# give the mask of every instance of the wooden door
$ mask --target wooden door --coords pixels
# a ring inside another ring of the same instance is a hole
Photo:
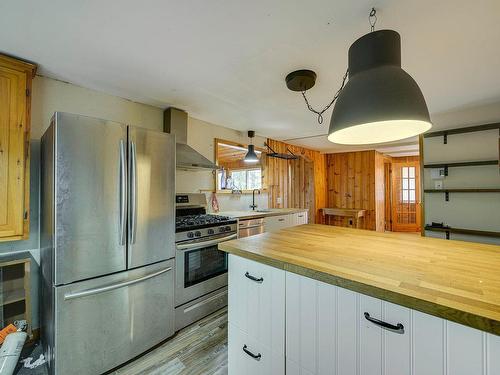
[[[421,204],[420,200],[419,169],[419,161],[408,161],[406,162],[394,162],[392,165],[392,230],[402,232],[416,232],[420,231],[421,225],[420,210]]]
[[[29,133],[30,126],[29,103],[32,75],[34,73],[35,66],[4,56],[0,54],[0,241],[27,238],[29,230]]]
[[[24,74],[0,66],[0,237],[22,236],[23,232],[24,193],[25,139],[25,97],[19,94],[25,91],[26,81]]]

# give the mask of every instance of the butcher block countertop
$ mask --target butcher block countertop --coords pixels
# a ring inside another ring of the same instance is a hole
[[[254,236],[220,243],[220,250],[321,281],[388,301],[491,333],[500,335],[500,246],[432,238],[400,233],[382,233],[371,231],[314,224],[307,224],[283,229]]]

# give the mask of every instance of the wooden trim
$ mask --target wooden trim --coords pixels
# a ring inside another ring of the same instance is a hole
[[[436,137],[448,135],[461,134],[473,132],[492,130],[496,129],[500,129],[500,122],[496,123],[492,123],[481,125],[472,126],[452,129],[433,132],[427,133],[423,135],[425,139],[426,138]]]
[[[497,160],[483,160],[481,161],[472,161],[456,162],[440,163],[424,164],[424,168],[441,168],[450,167],[448,168],[455,167],[478,166],[494,165],[498,165],[499,161]]]
[[[420,199],[420,214],[421,218],[420,223],[421,224],[420,229],[421,236],[425,236],[425,229],[423,223],[425,223],[425,204],[424,183],[424,139],[423,135],[419,135],[419,153],[420,179],[419,184],[420,182],[420,192],[421,190]]]
[[[461,228],[445,227],[433,227],[429,225],[425,225],[425,230],[437,232],[446,232],[460,234],[474,235],[483,236],[489,237],[500,238],[500,232],[488,231],[477,230]]]
[[[0,54],[0,65],[6,65],[16,70],[26,72],[31,78],[35,77],[37,69],[37,65],[8,55]]]

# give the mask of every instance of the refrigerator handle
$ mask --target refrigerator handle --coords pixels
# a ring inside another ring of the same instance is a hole
[[[88,296],[101,293],[106,292],[125,287],[133,285],[150,279],[158,276],[171,270],[172,270],[172,267],[168,267],[161,270],[135,279],[111,285],[109,285],[92,289],[88,289],[78,292],[70,293],[64,295],[64,300],[69,300]]]
[[[126,222],[127,190],[127,176],[126,155],[126,151],[125,144],[124,140],[120,140],[119,150],[120,154],[120,192],[120,226],[119,241],[120,245],[125,245],[126,241]]]
[[[131,141],[130,146],[130,184],[130,197],[129,195],[130,202],[129,206],[130,210],[130,244],[134,244],[136,240],[137,214],[137,172],[136,149],[135,141]]]

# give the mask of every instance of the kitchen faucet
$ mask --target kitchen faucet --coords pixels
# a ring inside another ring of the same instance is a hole
[[[257,205],[255,203],[255,192],[257,191],[258,194],[260,194],[260,190],[258,189],[253,189],[252,192],[252,205],[249,206],[254,212],[256,207],[257,209]]]

